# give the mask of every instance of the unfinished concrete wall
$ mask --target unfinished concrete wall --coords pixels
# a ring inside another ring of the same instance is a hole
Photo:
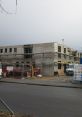
[[[33,44],[33,53],[41,53],[54,52],[54,43],[43,43],[39,44]]]
[[[53,76],[54,72],[54,65],[53,67],[54,63],[54,43],[47,43],[45,44],[34,44],[33,46],[33,50],[35,61],[36,66],[38,66],[42,69],[41,70],[42,75],[47,76]]]

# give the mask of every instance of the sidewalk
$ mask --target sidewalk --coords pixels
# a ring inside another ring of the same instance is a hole
[[[78,83],[79,84],[72,83],[72,77],[64,76],[60,76],[62,77],[50,77],[36,78],[37,77],[31,78],[26,79],[28,78],[15,79],[17,78],[2,78],[0,81],[0,82],[9,83],[14,83],[23,84],[32,85],[45,86],[60,87],[75,88],[82,88],[82,84]]]

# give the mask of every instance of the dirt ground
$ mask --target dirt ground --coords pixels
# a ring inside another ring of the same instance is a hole
[[[0,112],[0,117],[35,117],[32,115],[20,114],[11,115],[8,113]]]

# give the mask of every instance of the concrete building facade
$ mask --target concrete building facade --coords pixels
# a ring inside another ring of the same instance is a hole
[[[20,64],[29,64],[33,66],[33,68],[40,68],[41,72],[42,75],[47,76],[54,76],[54,73],[57,72],[61,75],[63,75],[65,71],[66,67],[67,64],[72,63],[79,63],[80,59],[80,57],[81,53],[73,49],[68,47],[63,44],[61,44],[54,42],[50,42],[52,43],[48,43],[32,44],[21,45],[9,46],[0,46],[0,59],[3,65],[4,64],[12,64],[10,65],[15,64],[13,65]]]
[[[23,50],[24,46],[20,45],[17,46],[0,46],[0,59],[3,64],[13,64],[17,62],[19,62],[23,59],[24,49]]]

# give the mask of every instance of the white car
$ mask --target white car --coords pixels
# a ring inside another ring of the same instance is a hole
[[[69,64],[68,68],[66,68],[66,75],[73,76],[74,74],[74,64]]]

